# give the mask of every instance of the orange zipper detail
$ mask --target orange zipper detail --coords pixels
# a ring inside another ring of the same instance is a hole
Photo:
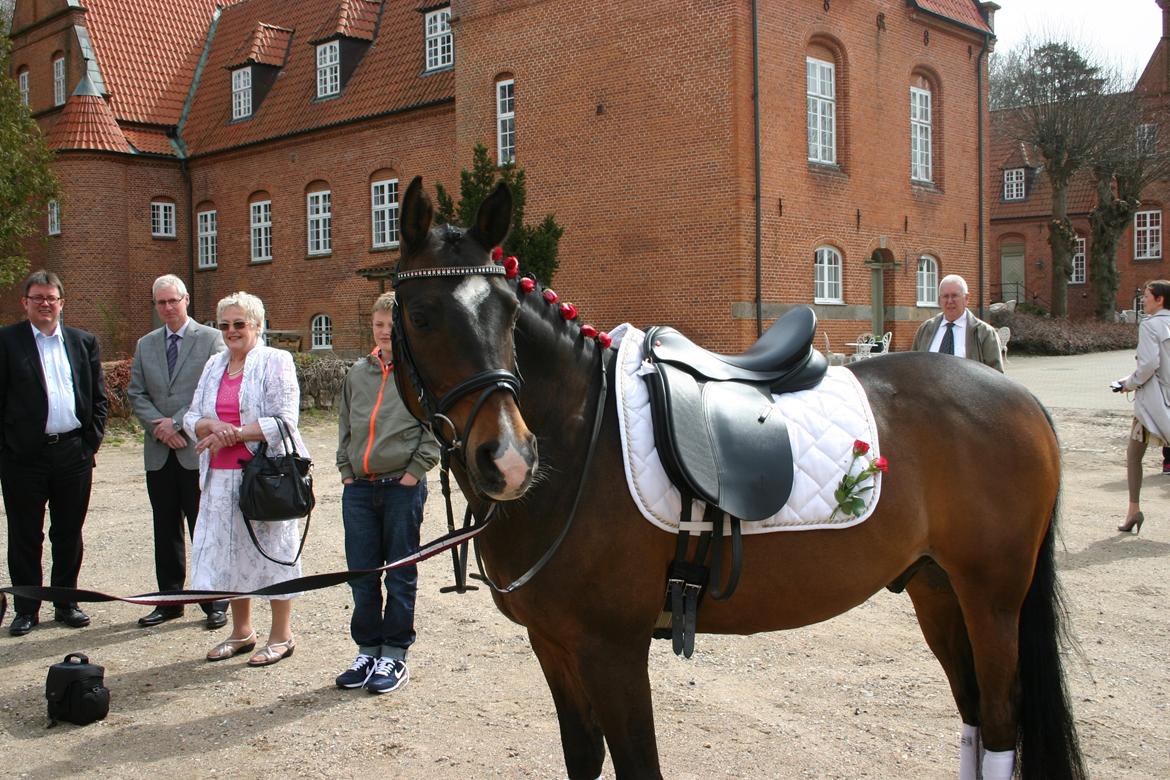
[[[376,432],[376,417],[383,399],[384,389],[391,369],[383,362],[380,356],[377,359],[382,372],[382,379],[374,406],[371,413],[369,421],[369,436],[363,459],[363,468],[365,476],[372,474],[369,466],[369,458],[375,438]],[[378,351],[376,347],[374,352],[376,355]]]

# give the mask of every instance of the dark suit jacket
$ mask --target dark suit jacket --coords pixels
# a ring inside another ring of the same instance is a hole
[[[0,452],[7,456],[37,455],[43,450],[48,412],[48,400],[45,380],[31,324],[25,320],[0,329]],[[63,326],[63,338],[71,367],[75,398],[76,414],[81,423],[82,437],[91,453],[98,451],[103,438],[108,406],[97,338],[85,331]]]

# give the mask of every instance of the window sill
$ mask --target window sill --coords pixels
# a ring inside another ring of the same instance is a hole
[[[815,299],[814,297],[814,305],[831,305],[844,306],[845,302],[842,300],[837,300]]]
[[[420,75],[424,77],[443,72],[454,70],[454,64],[440,66],[432,69],[424,69]]]
[[[213,264],[209,265],[202,265],[197,267],[196,271],[212,271],[217,270],[218,266],[217,264]]]
[[[327,252],[315,253],[310,253],[306,255],[306,260],[312,260],[331,257],[332,253],[331,251]]]
[[[368,252],[375,253],[382,253],[399,250],[400,244],[397,242],[393,242],[395,243],[379,246],[371,246]]]
[[[46,236],[50,238],[58,238],[61,236],[61,232],[59,231],[55,233],[47,233]]]
[[[811,173],[836,177],[847,178],[846,173],[839,164],[831,163],[816,162],[810,160],[808,163],[808,169]]]
[[[177,235],[153,234],[152,232],[151,237],[153,240],[168,241],[177,241]]]
[[[254,266],[271,264],[273,262],[273,258],[266,258],[262,259],[254,259],[250,260],[249,264]]]
[[[1156,257],[1135,257],[1132,262],[1139,263],[1156,263],[1161,262],[1163,258],[1160,256]]]
[[[332,351],[334,346],[330,345],[327,345],[325,346],[312,346],[309,350],[313,352]]]
[[[943,195],[943,190],[934,183],[929,181],[911,180],[912,192],[933,195]]]
[[[916,303],[916,307],[921,308],[937,309],[940,308],[937,302],[929,302],[919,301]]]

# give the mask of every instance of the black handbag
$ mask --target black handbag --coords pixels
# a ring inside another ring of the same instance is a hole
[[[284,455],[274,456],[268,454],[267,443],[262,441],[252,459],[241,462],[243,466],[239,500],[239,507],[244,517],[246,527],[254,545],[265,558],[281,565],[292,566],[299,560],[309,531],[311,512],[315,504],[311,473],[312,461],[298,453],[293,439],[284,420],[277,415],[275,419],[283,443]],[[276,522],[293,520],[305,516],[305,527],[296,556],[292,561],[283,561],[269,555],[260,544],[252,527],[251,522]]]
[[[46,682],[46,696],[48,704],[48,715],[53,725],[62,720],[79,725],[85,725],[105,718],[109,712],[110,692],[104,685],[104,667],[90,663],[87,656],[81,653],[71,653],[65,657],[64,661],[50,666]]]

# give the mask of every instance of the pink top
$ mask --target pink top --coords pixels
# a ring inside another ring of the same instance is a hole
[[[238,426],[241,422],[239,400],[239,394],[243,377],[242,373],[233,379],[225,373],[220,384],[216,401],[216,413],[219,419],[230,424]],[[211,455],[210,467],[218,469],[241,469],[240,460],[251,460],[252,454],[242,442],[219,450]]]

